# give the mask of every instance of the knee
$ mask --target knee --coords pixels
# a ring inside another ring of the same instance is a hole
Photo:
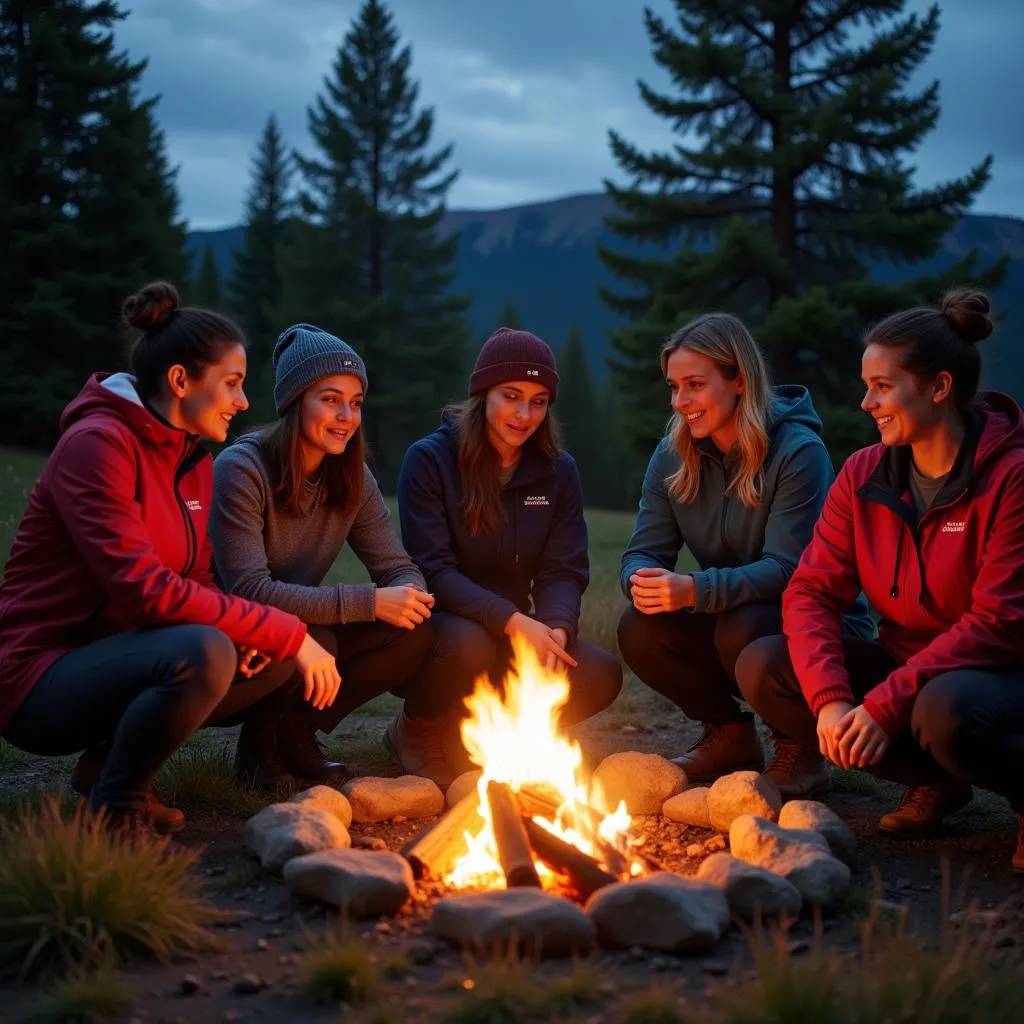
[[[608,707],[617,699],[623,685],[623,672],[621,664],[612,654],[601,648],[591,647],[592,655],[592,664],[590,668],[588,685],[594,694],[594,701],[600,711]]]
[[[757,638],[745,646],[738,654],[735,664],[735,678],[744,700],[756,710],[761,702],[761,697],[770,681],[782,675],[790,665],[787,641],[785,635],[778,634]]]
[[[638,675],[642,677],[639,667],[647,660],[654,644],[658,642],[660,630],[656,617],[643,614],[630,604],[623,611],[617,626],[617,639],[620,652],[627,665]]]
[[[737,662],[741,653],[755,641],[765,637],[777,635],[781,632],[781,607],[774,604],[748,604],[720,613],[715,620],[714,642],[721,663],[730,675],[735,676]]]
[[[218,701],[226,694],[234,679],[238,663],[238,652],[235,644],[225,633],[213,626],[189,626],[182,638],[182,645],[179,651],[179,659],[189,667],[189,683],[191,687],[206,692],[214,703]]]
[[[488,673],[497,660],[498,648],[494,638],[481,626],[470,620],[455,615],[437,614],[431,620],[434,635],[433,656],[443,662],[448,672],[457,678],[471,681],[481,675]]]
[[[916,698],[911,717],[911,728],[913,736],[920,746],[942,760],[942,754],[957,756],[965,741],[969,742],[985,730],[962,685],[961,686],[955,672],[937,676],[925,685]]]

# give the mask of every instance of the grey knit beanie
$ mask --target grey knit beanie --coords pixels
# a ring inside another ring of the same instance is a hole
[[[354,350],[339,338],[311,324],[302,323],[291,326],[281,333],[273,351],[275,374],[274,400],[279,416],[307,388],[318,380],[335,375],[351,375],[358,378],[366,391],[368,385],[364,361]]]

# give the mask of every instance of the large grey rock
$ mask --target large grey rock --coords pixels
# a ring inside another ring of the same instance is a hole
[[[389,820],[400,815],[408,819],[431,817],[443,813],[445,801],[444,795],[432,780],[412,775],[407,775],[396,778],[365,777],[354,779],[347,783],[342,790],[352,806],[353,820],[358,823],[371,823]]]
[[[614,811],[623,800],[630,815],[648,815],[660,813],[665,801],[684,790],[687,783],[685,771],[660,755],[634,752],[621,752],[609,755],[599,765],[593,776],[593,785],[610,811]]]
[[[339,819],[347,829],[351,824],[353,816],[351,805],[343,793],[331,787],[323,785],[316,785],[293,795],[288,802],[307,807],[311,807],[326,811]]]
[[[473,769],[460,775],[451,783],[446,791],[445,800],[448,808],[454,807],[459,801],[470,793],[476,788],[482,773],[481,769]]]
[[[845,890],[850,883],[850,868],[832,855],[824,836],[809,830],[786,830],[772,822],[752,816],[742,816],[735,821],[730,831],[730,845],[734,856],[780,875],[792,884],[801,894],[806,904],[829,907]]]
[[[719,852],[705,859],[699,867],[696,877],[721,888],[733,913],[751,922],[759,915],[763,918],[798,915],[802,904],[802,895],[793,884],[773,872],[738,859],[727,853]]]
[[[795,800],[785,804],[780,812],[778,820],[779,825],[787,829],[810,830],[818,833],[825,838],[832,854],[850,865],[856,859],[857,841],[856,835],[843,819],[822,802],[807,800]]]
[[[259,858],[264,869],[279,873],[284,865],[293,858],[322,851],[349,847],[352,843],[347,829],[333,813],[299,804],[280,803],[268,806],[248,820],[245,831],[245,842],[248,849]]]
[[[671,821],[701,828],[711,828],[711,823],[708,805],[708,795],[710,791],[708,787],[694,787],[685,790],[667,800],[662,807],[662,815]]]
[[[756,771],[742,771],[721,777],[711,785],[708,795],[708,808],[711,827],[720,832],[727,833],[736,817],[748,814],[775,821],[783,804],[777,785]]]
[[[367,917],[396,913],[414,894],[414,881],[410,865],[397,853],[347,849],[336,849],[291,859],[284,867],[283,876],[287,888],[294,895],[336,907],[354,917]]]
[[[665,872],[660,872],[642,879],[608,886],[597,891],[588,899],[585,909],[596,925],[598,936],[602,943],[619,948],[639,947],[663,951],[682,952],[707,949],[715,943],[728,926],[730,917],[728,903],[722,890],[714,885]]]
[[[431,923],[438,936],[463,947],[504,955],[511,945],[526,953],[553,956],[587,952],[593,948],[596,936],[593,922],[578,906],[564,898],[533,888],[518,888],[450,897],[439,901],[434,907]]]

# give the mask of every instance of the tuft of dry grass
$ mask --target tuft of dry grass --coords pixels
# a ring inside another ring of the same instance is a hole
[[[337,928],[327,931],[323,936],[310,939],[310,945],[301,962],[302,985],[307,996],[316,1004],[365,1003],[372,1000],[378,993],[384,971],[366,942],[349,934],[348,927],[343,920]]]
[[[132,1001],[132,993],[124,977],[108,967],[93,973],[77,971],[56,984],[52,991],[35,1004],[24,1019],[24,1024],[67,1024],[72,1021],[78,1024],[92,1024],[109,1018],[121,1016],[129,1009]]]
[[[210,814],[236,818],[248,818],[266,806],[271,798],[247,786],[236,777],[231,757],[224,748],[194,741],[179,751],[164,764],[157,777],[155,785],[162,799],[170,805],[179,808],[188,816]]]

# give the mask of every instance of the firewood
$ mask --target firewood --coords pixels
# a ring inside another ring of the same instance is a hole
[[[599,865],[596,860],[553,834],[532,820],[523,818],[524,827],[533,850],[537,857],[558,874],[566,878],[579,897],[584,900],[597,890],[620,880]]]
[[[476,835],[483,823],[480,808],[480,799],[478,790],[474,788],[428,829],[406,843],[401,852],[411,866],[415,880],[420,880],[428,877],[441,878],[451,871],[457,862],[469,852],[465,833]]]
[[[487,796],[491,812],[493,829],[499,860],[503,869],[508,887],[540,887],[540,881],[537,873],[529,840],[512,791],[507,784],[491,780],[487,786]]]

